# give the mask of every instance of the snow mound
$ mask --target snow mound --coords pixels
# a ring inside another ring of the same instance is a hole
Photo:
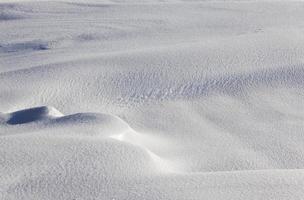
[[[131,129],[127,123],[122,120],[118,117],[112,115],[99,113],[77,113],[75,114],[59,117],[49,121],[46,125],[49,128],[54,128],[64,130],[67,126],[71,130],[75,130],[68,133],[71,135],[75,135],[76,134],[84,136],[100,136],[105,137],[131,131]]]
[[[79,113],[68,115],[64,115],[55,108],[48,106],[42,106],[38,107],[30,108],[9,113],[0,113],[0,123],[10,125],[22,125],[24,130],[20,131],[24,133],[29,132],[48,133],[54,135],[79,136],[113,137],[117,135],[122,135],[126,133],[132,134],[136,132],[131,129],[128,124],[118,117],[113,115],[100,113]],[[8,135],[17,134],[20,130],[17,126],[14,131],[11,131],[12,127],[8,129],[7,128],[7,132],[3,131],[1,135]],[[139,136],[137,134],[135,137]]]
[[[78,168],[83,168],[89,162],[86,157],[89,156],[92,162],[100,163],[100,166],[96,166],[97,173],[113,174],[113,176],[120,176],[123,174],[142,174],[151,173],[156,171],[169,172],[175,169],[170,164],[150,150],[145,144],[140,134],[133,130],[128,124],[118,117],[113,115],[98,113],[78,113],[65,116],[55,108],[48,106],[41,106],[17,111],[5,114],[0,114],[0,122],[12,125],[7,128],[2,131],[2,136],[10,135],[10,138],[16,138],[11,141],[6,138],[2,139],[5,145],[16,140],[22,140],[28,144],[21,144],[17,151],[25,152],[29,155],[39,158],[37,162],[43,160],[42,154],[45,154],[45,146],[49,145],[46,158],[47,166],[56,168],[57,162],[65,162],[65,159],[59,159],[61,155],[75,160],[71,162],[79,164]],[[21,166],[20,160],[24,160],[25,163],[28,159],[14,157],[10,162],[17,163],[10,166]],[[19,126],[23,124],[22,134],[18,134]],[[6,148],[3,156],[8,156],[10,149]],[[78,147],[69,151],[70,145]],[[58,153],[58,160],[51,155],[57,155]],[[57,145],[53,147],[51,140]],[[79,157],[72,157],[76,154],[81,156]],[[83,155],[80,162],[77,161]],[[38,162],[33,164],[39,166]],[[15,128],[13,125],[20,125]],[[66,162],[72,161],[68,160]]]
[[[52,107],[42,106],[43,107],[38,107],[26,109],[14,112],[7,114],[5,118],[8,119],[5,121],[9,124],[14,125],[27,123],[40,121],[44,119],[48,119],[56,117],[62,116],[62,115],[59,111]]]
[[[0,113],[0,122],[5,123],[9,125],[21,125],[25,126],[23,130],[27,130],[30,132],[37,129],[37,132],[43,132],[55,134],[61,134],[73,136],[77,135],[84,136],[100,136],[107,137],[124,134],[128,132],[134,132],[127,123],[118,117],[113,115],[100,113],[79,113],[68,115],[64,115],[59,111],[55,108],[50,106],[43,106],[39,107],[35,107],[21,110],[10,113]]]

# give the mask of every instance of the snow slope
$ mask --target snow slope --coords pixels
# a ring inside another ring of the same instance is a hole
[[[304,4],[299,1],[232,1],[140,0],[130,1],[103,0],[75,1],[62,0],[58,1],[0,1],[0,199],[8,200],[27,199],[51,200],[84,199],[162,199],[166,200],[213,199],[302,199],[304,194],[304,111],[304,68],[303,64],[304,48]]]

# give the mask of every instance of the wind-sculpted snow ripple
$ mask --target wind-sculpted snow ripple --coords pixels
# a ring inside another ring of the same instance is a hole
[[[246,199],[303,200],[304,160],[304,94],[304,71],[303,2],[282,1],[278,2],[262,1],[149,0],[46,0],[0,0],[0,199],[7,200],[37,199],[42,200],[95,200],[99,199],[170,200],[209,200]]]

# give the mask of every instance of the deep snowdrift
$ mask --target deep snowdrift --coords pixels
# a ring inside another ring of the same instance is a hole
[[[0,1],[0,199],[10,200],[21,199],[152,199],[184,199],[302,199],[304,195],[304,137],[303,133],[304,105],[304,70],[303,65],[304,47],[304,6],[303,2],[277,1],[164,1],[150,0],[123,1],[105,0],[75,1],[61,0],[57,1]]]

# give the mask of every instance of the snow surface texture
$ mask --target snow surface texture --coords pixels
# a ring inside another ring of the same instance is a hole
[[[253,1],[121,0],[59,1],[0,1],[0,200],[86,200],[123,199],[142,200],[241,199],[304,199],[304,38],[304,3],[287,1]]]

